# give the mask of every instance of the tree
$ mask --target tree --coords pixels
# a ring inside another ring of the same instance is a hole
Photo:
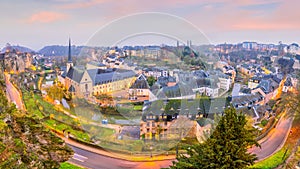
[[[155,79],[153,76],[151,76],[147,78],[147,81],[150,87],[152,87],[156,80]]]
[[[59,83],[55,83],[57,84],[54,84],[50,87],[46,89],[46,91],[49,97],[54,100],[61,100],[64,96],[64,94],[66,91],[63,86],[63,85]]]
[[[225,169],[229,168],[232,169],[242,169],[254,164],[254,162],[257,158],[255,154],[247,153],[247,148],[254,145],[259,146],[258,142],[255,139],[255,129],[245,129],[247,122],[245,115],[240,113],[238,114],[235,109],[232,107],[225,110],[224,115],[220,120],[218,124],[212,134],[204,143],[200,143],[187,148],[187,155],[182,154],[177,157],[177,162],[173,161],[173,166],[171,166],[172,169],[183,168],[216,169],[222,168]]]
[[[294,115],[298,113],[299,115],[300,111],[300,95],[299,90],[300,92],[300,86],[298,86],[297,89],[293,90],[293,92],[289,92],[288,94],[283,95],[282,99],[279,102],[279,106],[280,110],[282,110],[286,108],[289,110],[288,113],[290,116]]]
[[[44,125],[37,119],[33,112],[22,112],[16,109],[15,105],[8,102],[7,98],[5,96],[5,86],[1,86],[0,89],[0,168],[20,168],[24,169],[29,168],[59,168],[61,162],[67,161],[68,159],[72,157],[73,152],[71,148],[67,146],[63,140],[53,134],[49,129],[45,129]]]

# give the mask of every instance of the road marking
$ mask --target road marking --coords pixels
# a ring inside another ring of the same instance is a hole
[[[73,159],[81,162],[86,162],[84,161],[89,158],[86,157],[75,153],[73,157],[72,156]]]
[[[79,158],[88,159],[87,157],[80,155],[76,153],[73,155],[79,157]]]
[[[85,161],[78,158],[72,157],[72,159],[82,162],[83,162]]]

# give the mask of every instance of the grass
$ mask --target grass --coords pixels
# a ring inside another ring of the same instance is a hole
[[[29,95],[31,94],[27,92],[23,92],[23,100],[26,102],[24,102],[26,106],[26,108],[28,111],[29,112],[33,113],[35,115],[40,119],[44,118],[44,115],[43,114],[39,109],[36,103],[35,104],[35,100]]]
[[[90,136],[86,132],[74,129],[71,127],[65,124],[58,122],[53,119],[49,119],[51,120],[47,120],[46,119],[45,124],[48,126],[58,131],[62,131],[61,132],[64,130],[68,132],[70,132],[70,134],[74,136],[78,139],[84,141],[88,141],[90,140]]]
[[[101,138],[109,137],[113,135],[114,134],[114,130],[113,129],[105,128],[101,127],[98,131],[98,135],[96,136],[99,136]],[[98,126],[97,128],[99,128]]]
[[[286,146],[285,146],[276,153],[270,157],[257,163],[250,167],[250,168],[255,169],[272,169],[278,166],[283,163],[290,154],[291,153],[291,149]]]
[[[30,92],[24,92],[24,100],[26,100],[25,104],[26,104],[28,111],[34,114],[40,118],[41,119],[45,118],[45,116],[50,116],[51,118],[45,121],[44,120],[44,124],[53,129],[62,132],[63,130],[70,133],[72,135],[78,139],[85,142],[89,142],[90,141],[90,137],[88,133],[84,131],[74,128],[74,126],[78,126],[79,128],[79,121],[70,117],[62,112],[58,110],[58,108],[44,100],[41,96],[37,95],[33,95],[33,98]],[[101,138],[108,138],[114,135],[114,130],[97,126],[93,126],[94,130],[93,134]],[[89,131],[92,126],[86,124],[86,126],[84,123],[84,129]]]
[[[63,162],[65,163],[61,163],[61,165],[59,169],[85,169],[83,168],[78,166],[67,162]]]
[[[140,111],[142,111],[143,105],[135,105],[133,108],[133,110]]]
[[[52,114],[54,119],[47,120],[46,119],[45,124],[50,127],[60,131],[65,130],[67,130],[75,136],[79,136],[81,140],[82,139],[89,139],[88,135],[85,132],[85,135],[82,131],[74,130],[71,126],[55,121],[58,120],[63,121],[68,124],[70,123],[70,125],[75,125],[79,123],[72,118],[66,115],[61,112],[57,111],[53,105],[45,101],[38,95],[34,95],[34,97],[31,96],[31,93],[27,92],[23,92],[23,99],[25,100],[25,104],[27,108],[28,112],[29,112],[35,115],[41,119],[45,118],[44,113],[46,116]],[[42,107],[42,110],[40,110],[40,107]]]

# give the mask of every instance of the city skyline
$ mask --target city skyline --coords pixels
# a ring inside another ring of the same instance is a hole
[[[299,39],[294,38],[300,35],[300,24],[296,22],[300,15],[297,11],[297,7],[300,2],[292,0],[287,2],[280,0],[248,1],[234,2],[229,0],[199,1],[191,1],[187,2],[177,1],[165,1],[157,3],[143,2],[133,0],[129,1],[125,4],[104,0],[92,0],[88,1],[78,0],[74,1],[66,0],[58,0],[42,1],[32,0],[24,2],[19,0],[14,2],[7,1],[1,2],[2,9],[1,12],[2,16],[1,21],[5,25],[2,29],[0,36],[0,46],[4,47],[6,43],[24,46],[37,50],[47,45],[65,45],[68,37],[72,38],[73,44],[80,45],[85,45],[89,38],[102,27],[121,17],[138,13],[149,12],[159,12],[177,16],[186,20],[201,30],[207,37],[212,44],[231,43],[237,43],[245,41],[255,41],[261,43],[271,43],[276,44],[280,41],[287,44],[295,43],[299,43]]]

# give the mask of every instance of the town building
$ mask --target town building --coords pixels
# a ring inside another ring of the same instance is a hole
[[[60,79],[63,81],[69,92],[76,96],[81,97],[89,97],[104,94],[111,94],[121,90],[128,91],[129,87],[132,85],[136,78],[136,74],[131,70],[111,68],[107,68],[106,66],[99,62],[94,61],[87,63],[86,67],[82,66],[74,66],[72,62],[71,53],[71,43],[69,40],[69,46],[68,61],[66,67],[67,67],[66,71],[62,74]]]
[[[149,83],[148,85],[147,78],[142,74],[140,74],[135,81],[130,87],[128,92],[129,94],[129,100],[136,101],[142,101],[149,100],[150,88]]]

